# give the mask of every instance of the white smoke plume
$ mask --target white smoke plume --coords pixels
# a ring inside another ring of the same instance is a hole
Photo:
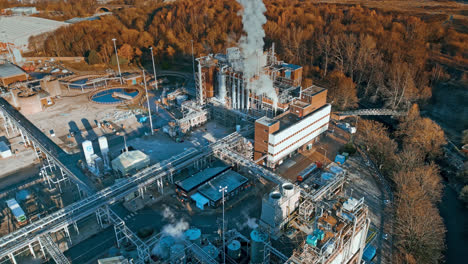
[[[254,229],[258,227],[257,220],[256,218],[251,218],[246,211],[242,211],[242,215],[244,216],[245,220],[243,223],[238,222],[237,224],[237,228],[238,230],[242,230],[248,227],[250,229]]]
[[[189,225],[185,220],[181,219],[178,222],[169,224],[164,226],[162,229],[162,232],[163,234],[171,236],[177,239],[179,238],[179,239],[183,237],[184,233],[189,227]]]
[[[261,62],[264,61],[263,54],[264,41],[265,33],[263,27],[267,20],[264,14],[266,12],[266,8],[262,0],[236,0],[243,6],[243,10],[241,11],[243,26],[246,35],[242,36],[240,40],[240,47],[243,59],[244,76],[247,81],[247,89],[258,95],[265,95],[273,100],[273,104],[275,108],[278,100],[276,92],[273,86],[273,81],[261,71],[263,66]],[[251,79],[258,74],[257,78]]]
[[[182,238],[184,234],[184,233],[189,227],[189,223],[187,223],[184,219],[180,219],[176,222],[175,214],[169,207],[165,206],[163,212],[162,211],[163,218],[168,220],[170,224],[164,225],[161,231],[163,234],[171,236],[177,239],[178,238]]]

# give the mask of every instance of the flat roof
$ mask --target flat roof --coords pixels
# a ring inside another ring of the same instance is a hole
[[[229,170],[205,184],[198,189],[198,192],[204,196],[212,201],[217,202],[222,198],[222,194],[219,190],[221,186],[227,186],[227,193],[229,193],[246,183],[248,180],[247,178],[232,170]]]
[[[306,95],[311,96],[317,94],[326,90],[327,89],[314,85],[311,86],[302,90],[302,93]]]
[[[200,204],[205,205],[209,203],[209,200],[205,197],[199,193],[198,192],[194,194],[191,197],[191,199],[195,201],[196,203]]]
[[[65,25],[69,25],[69,24],[59,21],[35,17],[25,16],[3,16],[1,19],[1,31],[5,32],[2,38],[2,42],[11,42],[17,47],[21,49],[27,50],[28,43],[29,37],[56,30],[58,28]]]
[[[296,115],[292,113],[284,114],[286,115],[282,116],[279,118],[278,119],[280,122],[280,126],[279,130],[272,134],[276,134],[282,131],[295,124],[301,120],[310,116],[328,106],[330,104],[326,104],[321,107],[317,109],[312,112],[301,118]]]
[[[186,192],[189,192],[198,186],[204,183],[225,171],[229,169],[229,166],[217,166],[219,167],[214,167],[205,169],[181,181],[177,181],[175,184]]]
[[[0,64],[0,78],[6,78],[10,77],[15,76],[26,74],[22,69],[15,65],[10,63],[2,63],[4,64]]]
[[[278,120],[280,123],[280,127],[278,131],[284,130],[285,129],[298,122],[298,121],[302,119],[296,115],[292,113],[288,113],[280,117]]]
[[[258,119],[255,121],[261,124],[266,126],[270,126],[276,123],[277,122],[279,121],[274,119],[273,119],[266,116],[263,117]]]
[[[291,68],[289,69],[296,70],[302,68],[302,66],[296,65],[295,64],[283,63],[282,66],[286,68]]]

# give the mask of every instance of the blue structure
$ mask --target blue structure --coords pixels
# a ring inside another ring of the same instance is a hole
[[[338,175],[339,174],[343,173],[344,171],[341,167],[337,166],[331,166],[330,169],[331,172]]]
[[[367,245],[365,249],[364,248],[363,256],[363,260],[367,262],[369,262],[375,257],[376,253],[376,249],[375,247],[371,245]]]
[[[340,164],[344,164],[344,163],[346,160],[345,156],[341,155],[337,155],[335,158],[334,162]]]
[[[197,207],[201,209],[202,210],[204,210],[204,206],[210,202],[208,199],[199,193],[197,192],[191,196],[191,199],[195,201]]]

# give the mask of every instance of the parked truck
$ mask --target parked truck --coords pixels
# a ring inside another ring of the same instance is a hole
[[[9,199],[11,200],[7,200],[6,202],[8,206],[15,218],[19,226],[23,226],[27,224],[27,218],[25,213],[18,203],[15,199]]]

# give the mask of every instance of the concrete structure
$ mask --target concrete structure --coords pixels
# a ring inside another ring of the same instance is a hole
[[[17,48],[22,51],[28,51],[28,42],[30,37],[38,35],[44,33],[54,31],[60,27],[68,24],[63,22],[41,18],[36,17],[24,16],[10,16],[8,17],[0,17],[0,19],[2,26],[2,31],[4,31],[4,36],[1,36],[2,42],[8,42],[13,44]]]
[[[271,234],[277,235],[284,226],[286,224],[291,220],[292,214],[299,206],[300,190],[290,183],[285,183],[279,188],[275,190],[268,195],[268,198],[264,198],[262,202],[262,211],[260,220],[263,225],[269,229]]]
[[[0,157],[3,158],[7,158],[12,156],[12,154],[11,150],[7,145],[5,142],[1,141],[0,142]]]
[[[127,264],[130,262],[122,256],[116,256],[118,257],[113,257],[101,259],[98,259],[97,263],[100,264]]]
[[[326,104],[326,89],[316,87],[312,86],[305,90],[300,99],[292,103],[291,109],[280,115],[274,118],[263,117],[255,121],[255,133],[254,160],[260,160],[261,164],[266,165],[273,168],[277,165],[282,163],[283,159],[297,150],[301,150],[301,148],[310,149],[313,143],[319,135],[328,129],[328,124],[330,119],[331,105]],[[266,156],[266,160],[261,158]]]
[[[141,74],[137,73],[130,73],[124,72],[126,73],[122,73],[122,79],[125,84],[129,86],[133,85],[137,85],[143,82],[143,77]]]
[[[36,8],[37,7],[12,7],[14,8],[9,8],[5,9],[5,12],[11,12],[11,14],[16,15],[30,15],[39,13]]]
[[[127,175],[128,173],[136,171],[146,167],[150,164],[150,160],[149,156],[138,150],[131,151],[125,152],[118,156],[116,159],[112,160],[112,167],[114,171],[118,171],[123,175]]]
[[[28,74],[19,67],[13,64],[9,63],[0,63],[0,86],[2,86],[6,87],[12,83],[26,81],[28,78]]]
[[[59,96],[62,94],[60,83],[58,79],[57,79],[53,77],[47,76],[40,81],[41,89],[49,94],[50,97],[54,97]]]

